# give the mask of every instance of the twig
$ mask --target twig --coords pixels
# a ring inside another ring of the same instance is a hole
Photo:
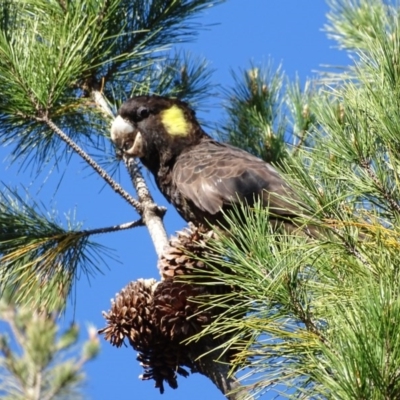
[[[113,232],[130,229],[144,225],[143,219],[141,219],[134,221],[130,222],[103,228],[98,228],[89,230],[85,230],[78,232],[84,236],[88,236],[92,235],[108,233]]]
[[[136,160],[132,158],[124,157],[124,162],[137,193],[141,210],[140,214],[142,217],[143,223],[147,226],[158,257],[160,258],[166,246],[168,246],[168,239],[162,219],[166,211],[166,209],[156,205],[149,191]],[[96,104],[103,112],[107,116],[113,117],[113,113],[102,93],[97,86],[90,91],[92,98]]]
[[[304,143],[306,138],[307,132],[304,128],[301,132],[298,143],[295,146],[295,148],[292,154],[294,156],[296,156],[299,151]]]
[[[332,227],[329,228],[335,233],[337,237],[341,239],[343,243],[346,250],[360,261],[363,265],[368,266],[370,270],[372,270],[372,266],[371,265],[363,255],[356,249],[354,245],[353,245],[344,237],[340,231],[332,226]]]
[[[32,386],[33,386],[33,392],[34,390],[33,397],[34,395],[34,400],[40,400],[41,398],[41,388],[43,376],[43,372],[42,369],[36,370],[36,371],[34,379],[35,381]]]
[[[313,334],[325,345],[329,348],[329,344],[327,340],[320,330],[316,326],[309,312],[305,311],[292,287],[290,287],[289,292],[293,306],[294,310],[299,318],[304,324],[307,330]]]
[[[100,90],[91,90],[90,94],[92,99],[95,103],[106,115],[112,119],[114,119],[114,114],[108,104],[105,98],[101,92]]]
[[[37,117],[37,121],[46,123],[49,128],[56,134],[69,146],[87,162],[106,182],[112,189],[122,197],[131,205],[137,210],[140,215],[143,211],[142,205],[127,192],[98,164],[76,143],[67,135],[46,115],[41,117]]]
[[[385,199],[386,199],[392,208],[394,210],[398,213],[400,214],[400,206],[393,198],[380,181],[372,169],[368,160],[364,159],[363,158],[360,162],[361,167],[365,169],[368,175],[372,180]]]

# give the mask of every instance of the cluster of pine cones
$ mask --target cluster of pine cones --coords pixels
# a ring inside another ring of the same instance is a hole
[[[213,285],[190,284],[177,279],[183,275],[189,275],[202,270],[206,268],[203,262],[198,260],[204,254],[207,240],[209,240],[215,233],[202,233],[196,228],[191,226],[186,229],[177,233],[170,241],[170,245],[158,263],[163,279],[160,283],[152,279],[148,280],[139,280],[128,284],[112,301],[111,310],[102,313],[107,322],[107,326],[99,331],[113,345],[119,347],[127,341],[135,350],[139,352],[138,359],[144,369],[141,379],[145,380],[154,379],[156,388],[163,394],[165,381],[173,388],[177,388],[177,374],[187,377],[189,373],[184,367],[194,370],[191,360],[190,354],[199,354],[195,347],[202,345],[197,342],[187,344],[182,342],[200,331],[212,321],[214,311],[201,309],[201,296],[229,290],[217,284]]]

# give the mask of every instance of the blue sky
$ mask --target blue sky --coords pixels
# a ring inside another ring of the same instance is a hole
[[[196,55],[204,56],[215,71],[212,78],[213,84],[228,87],[234,83],[229,71],[248,68],[251,64],[266,64],[271,58],[276,66],[282,63],[283,71],[292,79],[298,74],[302,82],[315,75],[315,71],[324,69],[320,65],[345,65],[348,61],[347,55],[335,49],[336,43],[328,39],[322,29],[326,21],[327,6],[323,0],[302,1],[296,0],[228,0],[227,2],[203,13],[196,21],[201,24],[219,24],[200,31],[196,41],[185,45],[185,49]],[[6,157],[10,149],[0,147],[0,180],[10,186],[23,185],[30,188],[32,194],[46,205],[50,204],[59,210],[59,216],[63,221],[65,212],[75,211],[77,219],[83,222],[86,229],[112,225],[133,220],[137,217],[129,206],[109,189],[103,187],[103,183],[85,167],[76,155],[64,172],[62,166],[60,173],[65,173],[61,186],[54,196],[53,193],[60,176],[57,171],[50,175],[42,175],[39,182],[31,184],[32,177],[27,172],[19,171],[18,164],[8,168]],[[156,266],[156,256],[148,234],[144,228],[93,238],[114,250],[119,262],[109,260],[108,268],[88,281],[83,275],[76,286],[75,303],[70,305],[63,322],[67,326],[74,318],[82,328],[82,340],[85,335],[85,325],[92,324],[99,328],[105,325],[100,311],[109,309],[111,298],[130,281],[142,278],[158,277]],[[102,349],[100,356],[87,367],[88,380],[84,387],[85,397],[95,400],[123,399],[170,400],[190,399],[196,400],[225,398],[209,380],[196,374],[186,378],[179,378],[179,389],[173,390],[168,387],[162,397],[151,382],[142,382],[138,378],[142,371],[131,348],[116,349],[101,339]],[[217,120],[222,117],[221,98],[212,98],[209,103],[209,110],[200,114],[203,119]],[[169,206],[165,221],[169,235],[183,227],[184,223]],[[152,183],[150,187],[158,204],[168,205]],[[122,170],[121,181],[125,188],[133,192],[126,175]],[[38,191],[45,179],[48,188]],[[271,394],[265,394],[264,399],[274,398]]]

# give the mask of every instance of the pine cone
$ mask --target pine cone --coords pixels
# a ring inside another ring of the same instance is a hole
[[[115,346],[120,347],[123,343],[126,337],[135,349],[139,350],[143,348],[148,348],[153,339],[155,332],[149,317],[152,311],[153,292],[156,285],[156,281],[152,279],[150,280],[139,280],[136,282],[131,282],[117,294],[115,300],[112,300],[111,310],[107,313],[103,311],[103,315],[109,325],[98,332],[105,335],[105,339]]]
[[[199,332],[203,327],[211,322],[211,313],[199,310],[200,304],[195,302],[195,297],[207,293],[206,287],[197,285],[193,285],[177,282],[170,279],[160,283],[154,293],[154,299],[153,320],[155,325],[164,337],[168,338],[172,341],[176,340],[179,342],[190,337]]]
[[[187,275],[192,273],[194,269],[204,269],[205,265],[203,262],[195,259],[197,257],[190,257],[190,255],[197,256],[204,255],[206,241],[216,234],[212,231],[204,233],[198,228],[191,224],[182,231],[178,231],[176,235],[171,238],[169,243],[170,247],[165,250],[159,261],[159,269],[162,275],[163,279],[166,279],[181,275]]]
[[[159,388],[161,394],[164,393],[164,381],[166,381],[171,388],[175,389],[178,387],[177,380],[177,373],[182,376],[187,377],[190,373],[185,369],[181,367],[184,366],[190,365],[190,361],[187,356],[187,349],[182,345],[172,342],[164,341],[155,344],[151,350],[138,354],[137,360],[138,360],[144,369],[144,373],[139,378],[143,380],[148,380],[153,379],[155,382],[155,388]]]
[[[164,393],[164,380],[173,388],[177,387],[177,373],[186,377],[190,374],[182,366],[190,366],[191,362],[187,355],[189,350],[176,339],[177,335],[173,332],[184,332],[188,323],[183,311],[187,309],[190,317],[193,313],[193,309],[187,305],[185,295],[189,289],[180,290],[171,281],[158,283],[154,280],[139,280],[129,283],[112,301],[111,311],[102,313],[107,322],[107,326],[99,331],[112,345],[120,347],[126,338],[135,350],[139,351],[138,359],[145,370],[140,379],[146,380],[153,379],[157,388]],[[183,309],[178,304],[186,304]],[[176,295],[179,299],[178,303],[175,299]],[[181,335],[182,338],[190,337]]]
[[[213,316],[221,311],[214,307],[211,311],[201,310],[200,304],[196,301],[203,295],[229,292],[233,289],[221,283],[210,284],[211,276],[198,278],[195,285],[174,280],[183,274],[193,273],[193,269],[206,269],[205,264],[194,258],[204,256],[207,240],[214,236],[213,232],[205,233],[201,232],[196,228],[192,226],[178,233],[170,241],[170,247],[159,261],[164,280],[158,283],[153,280],[140,280],[128,284],[112,301],[111,311],[103,314],[107,322],[107,326],[99,331],[113,345],[119,347],[127,339],[132,347],[139,352],[138,359],[145,370],[140,379],[146,380],[153,379],[157,388],[164,393],[164,380],[173,388],[177,388],[177,373],[186,377],[189,373],[182,367],[194,367],[189,354],[201,354],[203,348],[201,342],[181,344],[187,339],[199,332],[202,328],[210,323]],[[212,338],[206,338],[208,344],[215,342]],[[207,285],[201,285],[203,281],[207,281]],[[219,337],[216,345],[222,341]]]

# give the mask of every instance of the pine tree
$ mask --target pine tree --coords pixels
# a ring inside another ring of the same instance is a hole
[[[275,389],[282,397],[308,399],[400,399],[400,360],[399,345],[400,331],[399,231],[398,224],[400,207],[399,176],[399,86],[400,8],[396,3],[379,0],[329,0],[330,10],[325,31],[350,55],[351,65],[343,71],[323,73],[318,81],[307,83],[302,91],[297,83],[280,88],[281,81],[272,71],[252,68],[238,78],[238,84],[229,93],[227,105],[228,119],[220,130],[222,135],[230,141],[268,160],[278,138],[284,136],[288,144],[276,162],[301,199],[305,210],[304,224],[312,223],[320,227],[320,236],[312,240],[271,231],[268,221],[268,211],[259,207],[227,215],[230,235],[209,241],[208,246],[213,255],[202,259],[209,266],[208,279],[237,289],[234,293],[211,295],[205,305],[226,305],[217,320],[192,340],[202,335],[230,336],[230,340],[221,344],[221,349],[236,351],[232,369],[241,369],[243,378],[256,394]]]
[[[210,95],[206,64],[181,53],[171,56],[167,49],[177,41],[190,40],[196,34],[190,18],[219,1],[205,0],[168,1],[164,0],[50,0],[0,1],[0,144],[12,146],[11,161],[30,169],[34,177],[51,164],[67,166],[72,154],[80,156],[108,185],[139,213],[136,221],[110,227],[85,229],[70,216],[66,228],[49,208],[37,203],[26,190],[23,196],[19,188],[3,187],[0,196],[0,293],[10,293],[10,303],[39,310],[32,318],[55,331],[55,313],[59,313],[81,272],[91,275],[103,265],[107,251],[92,240],[94,235],[146,225],[155,245],[163,281],[145,280],[130,283],[117,296],[105,317],[109,324],[101,331],[110,342],[119,347],[124,339],[141,352],[139,358],[145,368],[143,379],[154,379],[161,391],[165,382],[176,387],[176,373],[187,375],[182,365],[205,374],[230,398],[244,398],[275,388],[290,398],[400,399],[398,340],[399,332],[398,214],[400,210],[398,187],[399,159],[398,155],[399,7],[383,0],[329,0],[331,10],[325,31],[351,56],[352,64],[344,73],[328,73],[316,82],[286,84],[282,72],[255,67],[236,75],[237,85],[228,93],[227,118],[217,131],[224,139],[276,164],[299,195],[305,211],[304,223],[318,226],[322,234],[313,240],[272,231],[268,223],[268,210],[257,207],[226,215],[231,227],[229,236],[199,233],[193,226],[168,241],[161,219],[166,211],[154,203],[135,160],[122,158],[138,194],[135,199],[112,177],[120,161],[109,140],[108,125],[120,103],[130,96],[149,92],[183,98],[195,106]],[[232,376],[237,370],[257,380],[244,392]],[[2,339],[3,360],[14,359],[6,341]],[[160,358],[156,343],[170,349]]]
[[[11,302],[7,302],[7,294],[3,298],[0,303],[0,319],[8,326],[9,334],[0,334],[0,392],[2,399],[40,400],[66,399],[71,398],[77,399],[82,398],[81,388],[85,378],[83,367],[89,361],[95,359],[100,349],[98,336],[94,327],[88,328],[89,338],[81,347],[79,357],[76,350],[79,335],[79,327],[75,324],[71,325],[68,329],[60,334],[57,325],[57,313],[50,314],[39,311],[32,312],[30,307],[17,307]]]

